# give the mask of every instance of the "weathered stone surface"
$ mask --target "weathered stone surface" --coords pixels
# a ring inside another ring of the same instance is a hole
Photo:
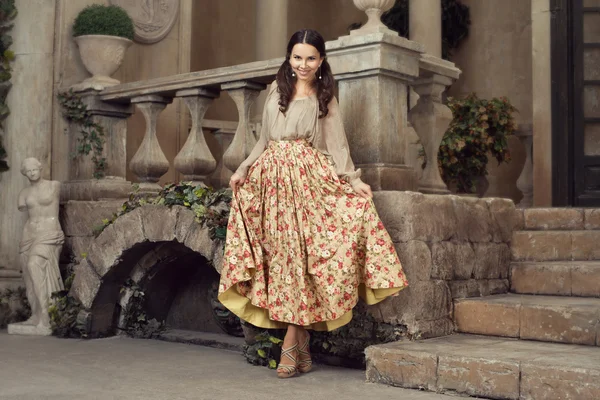
[[[142,218],[144,232],[147,239],[152,242],[171,241],[175,239],[175,230],[178,218],[179,208],[171,208],[160,205],[147,205],[140,208],[141,220]]]
[[[426,281],[430,279],[432,274],[432,259],[431,252],[427,244],[424,242],[416,240],[411,240],[411,241],[396,244],[395,247],[403,268],[406,274],[406,275],[410,285],[415,281]]]
[[[570,260],[572,247],[571,238],[571,232],[565,231],[541,231],[537,232],[531,231],[517,231],[513,233],[513,239],[511,245],[513,259],[517,261],[538,261],[561,260]]]
[[[521,399],[526,400],[553,400],[557,399],[566,400],[594,400],[600,398],[600,369],[595,366],[586,366],[583,368],[575,368],[571,366],[554,365],[551,363],[544,365],[540,362],[530,362],[526,360],[521,364]]]
[[[79,300],[86,309],[90,309],[100,287],[101,283],[100,277],[98,275],[87,259],[83,259],[74,269],[75,277],[70,292],[72,296]]]
[[[525,229],[534,230],[572,230],[583,229],[584,225],[584,215],[583,210],[570,208],[532,208],[524,210],[525,225]]]
[[[475,263],[475,256],[473,249],[469,243],[458,243],[446,242],[433,243],[432,248],[433,269],[431,277],[434,279],[442,279],[446,280],[457,279],[469,279],[472,275],[473,270]]]
[[[74,236],[72,237],[66,237],[62,252],[70,262],[72,260],[78,262],[88,254],[91,248],[91,245],[95,238],[92,236]]]
[[[453,299],[477,297],[487,296],[507,293],[509,288],[509,283],[507,279],[491,279],[477,280],[471,279],[473,280],[457,280],[449,282],[450,287]]]
[[[547,262],[543,263],[527,262],[521,263],[513,263],[511,266],[511,290],[516,293],[525,294],[538,294],[561,295],[570,296],[571,292],[572,281],[571,276],[571,266],[567,263],[557,263]]]
[[[371,382],[416,389],[424,388],[430,390],[435,390],[436,384],[437,356],[426,352],[394,351],[394,344],[388,344],[386,345],[372,346],[365,349],[366,359],[367,359],[366,374],[367,380]]]
[[[596,230],[600,229],[600,209],[587,209],[585,210],[584,211],[584,221],[585,225],[584,228],[588,230]]]
[[[437,387],[441,390],[450,390],[474,396],[482,396],[491,398],[514,399],[519,399],[519,362],[515,360],[490,360],[460,356],[440,356],[438,362],[438,374]]]
[[[400,292],[398,296],[390,298],[374,306],[380,313],[383,322],[395,324],[403,323],[408,324],[421,320],[433,320],[450,317],[451,313],[451,294],[448,286],[445,281],[416,281]]]
[[[571,232],[572,236],[572,258],[575,260],[600,260],[600,231],[595,231],[585,230],[583,231],[575,231]]]
[[[571,292],[573,296],[594,297],[600,297],[600,262],[585,262],[583,263],[578,263],[572,266],[571,273]]]
[[[512,239],[512,234],[515,229],[521,229],[520,220],[522,217],[522,211],[517,210],[513,201],[509,199],[499,198],[484,198],[488,205],[488,206],[491,217],[492,229],[492,240],[495,242],[508,242]]]
[[[458,299],[454,301],[454,316],[458,331],[468,333],[508,337],[519,337],[520,321],[520,305],[518,300],[510,301],[498,301],[498,295],[492,298],[478,299]]]
[[[481,199],[458,196],[448,196],[452,199],[453,207],[458,223],[456,227],[456,235],[452,238],[459,241],[484,242],[488,242],[492,240],[492,235],[493,227],[491,221],[491,215],[486,201]]]
[[[476,243],[473,245],[475,256],[475,265],[473,273],[473,277],[476,279],[503,279],[508,277],[511,255],[510,249],[506,243]]]
[[[420,320],[407,325],[409,333],[412,334],[414,339],[425,339],[449,335],[455,332],[454,321],[449,317],[432,320]]]
[[[524,218],[524,209],[520,208],[516,208],[516,215],[515,224],[513,228],[513,230],[523,230],[525,225]]]
[[[181,243],[184,243],[186,238],[189,233],[191,228],[194,224],[198,224],[195,220],[195,215],[193,211],[189,209],[179,206],[177,206],[172,209],[178,209],[178,217],[175,229],[175,240]]]
[[[123,200],[107,200],[105,201],[69,201],[65,204],[61,206],[60,213],[60,219],[64,234],[67,236],[93,236],[95,227],[103,225],[102,220],[112,218],[113,214],[119,211],[123,203]]]
[[[192,250],[199,253],[208,259],[212,260],[214,251],[213,246],[213,242],[210,237],[210,233],[206,227],[202,227],[198,224],[193,224],[190,228],[189,234],[187,236],[184,242],[185,245]]]
[[[448,239],[454,235],[458,224],[453,208],[451,196],[427,195],[414,192],[403,192],[382,191],[374,193],[374,200],[379,214],[386,228],[395,242],[406,242],[412,240],[419,240],[429,242],[436,242]]]

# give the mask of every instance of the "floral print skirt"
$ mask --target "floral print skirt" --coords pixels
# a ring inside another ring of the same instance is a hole
[[[230,310],[247,322],[263,328],[281,328],[290,323],[317,330],[333,330],[349,322],[359,295],[369,304],[374,304],[406,287],[407,281],[390,237],[380,220],[372,201],[356,195],[348,183],[339,179],[330,160],[304,140],[271,141],[268,147],[250,169],[246,181],[234,195],[229,219],[218,299]]]

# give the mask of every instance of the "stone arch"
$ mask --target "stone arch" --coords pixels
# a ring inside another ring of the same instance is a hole
[[[192,266],[199,263],[199,268],[214,275],[220,271],[222,260],[222,243],[211,240],[208,228],[202,226],[196,222],[194,212],[187,208],[179,206],[171,207],[156,205],[148,205],[138,208],[120,217],[103,231],[91,244],[86,257],[74,269],[75,277],[70,294],[81,302],[87,316],[88,333],[91,337],[113,334],[119,321],[121,308],[120,293],[124,283],[129,279],[145,285],[154,284],[156,290],[172,300],[173,293],[167,293],[176,281],[177,276],[185,280],[194,272]],[[153,311],[159,317],[165,313],[159,302],[155,302]],[[151,280],[158,274],[163,274],[164,280]],[[178,275],[171,273],[176,267]],[[161,281],[162,286],[155,286]]]

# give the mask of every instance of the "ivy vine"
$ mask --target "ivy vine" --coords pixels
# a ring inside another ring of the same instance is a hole
[[[6,99],[9,91],[12,85],[10,81],[12,74],[11,62],[15,59],[15,53],[9,49],[13,42],[12,38],[8,33],[13,27],[12,22],[18,13],[13,0],[0,0],[0,173],[10,169],[6,160],[7,153],[2,141],[2,137],[4,132],[4,121],[10,113],[10,109],[6,103]]]
[[[92,153],[92,161],[94,165],[94,177],[97,179],[104,178],[107,164],[103,153],[105,141],[105,132],[103,126],[94,121],[92,113],[89,111],[79,95],[71,91],[60,93],[57,97],[59,102],[63,109],[63,115],[66,120],[71,123],[77,124],[80,128],[77,140],[77,147],[73,157],[86,156]]]
[[[5,328],[8,324],[27,320],[31,315],[31,309],[26,296],[26,292],[24,287],[20,287],[14,290],[9,288],[2,291],[0,291],[0,329]]]

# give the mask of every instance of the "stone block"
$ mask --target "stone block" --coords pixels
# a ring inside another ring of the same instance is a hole
[[[366,369],[366,377],[369,382],[380,383],[407,388],[420,389],[435,390],[437,373],[437,356],[426,352],[394,351],[393,347],[384,345],[367,347],[365,350],[367,364]]]
[[[587,230],[600,230],[600,209],[585,209],[584,212],[584,228]]]
[[[108,200],[104,201],[69,201],[61,206],[60,211],[60,220],[63,231],[66,236],[93,236],[95,228],[102,225],[102,219],[111,219],[114,213],[118,212],[123,204],[123,200]]]
[[[69,261],[73,259],[75,262],[79,262],[90,252],[91,245],[95,238],[92,236],[74,236],[72,237],[65,237],[65,241],[62,252],[66,256]]]
[[[596,263],[590,262],[592,263],[581,263],[577,264],[572,267],[570,276],[571,280],[571,292],[573,296],[592,297],[600,297],[600,262]]]
[[[521,399],[526,400],[553,400],[557,399],[566,400],[591,400],[600,399],[600,370],[587,368],[574,368],[570,366],[557,365],[550,363],[546,365],[540,365],[540,362],[534,362],[524,361],[521,366]]]
[[[101,285],[101,280],[96,272],[87,259],[83,259],[79,264],[75,266],[74,271],[75,277],[69,294],[79,300],[86,309],[90,309]]]
[[[574,230],[583,229],[584,225],[584,215],[583,210],[571,208],[532,208],[524,210],[525,225],[525,229],[532,230]]]
[[[186,238],[184,243],[187,247],[203,256],[211,261],[213,259],[214,251],[213,242],[210,236],[209,230],[205,227],[200,226],[200,224],[193,224],[190,228],[189,232]]]
[[[491,299],[484,301],[480,299],[458,299],[454,301],[454,317],[458,331],[466,333],[479,334],[491,336],[519,337],[520,327],[520,311],[521,305],[517,302],[502,302]]]
[[[440,356],[438,362],[438,378],[437,385],[439,390],[445,391],[450,390],[458,393],[489,398],[514,399],[519,399],[519,361],[513,360],[495,360],[457,356]]]
[[[493,224],[492,226],[491,215],[486,201],[481,199],[458,196],[449,196],[452,200],[454,211],[459,222],[456,228],[456,235],[452,238],[458,241],[483,242],[490,242],[492,238]]]
[[[508,277],[511,255],[510,249],[506,243],[474,243],[475,265],[473,272],[473,277],[476,279],[504,279]]]
[[[571,232],[572,238],[572,258],[575,260],[600,260],[600,231],[592,230],[584,230],[582,231],[575,231]]]
[[[174,209],[178,209],[178,217],[175,229],[175,240],[181,243],[184,243],[186,238],[194,224],[198,224],[195,219],[196,218],[195,213],[191,210],[187,208],[178,206],[172,208]]]
[[[144,232],[147,239],[152,242],[171,241],[175,240],[176,227],[178,219],[179,208],[171,208],[161,205],[147,205],[140,208],[140,212],[143,225]]]
[[[390,234],[394,242],[407,242],[411,240],[418,240],[428,242],[436,242],[449,239],[455,234],[456,228],[459,224],[453,211],[451,196],[428,195],[414,192],[403,192],[381,191],[375,193],[374,198],[375,205],[384,225]]]
[[[457,279],[469,279],[472,275],[473,270],[475,263],[475,256],[473,249],[469,243],[440,242],[432,245],[432,252],[433,266],[431,278],[435,279],[442,279],[446,280]]]
[[[517,261],[539,261],[562,260],[570,260],[572,244],[571,241],[571,232],[565,231],[517,231],[513,233],[513,238],[511,244],[512,258]]]
[[[513,201],[509,199],[499,198],[484,198],[488,205],[488,206],[491,217],[492,239],[495,242],[508,242],[512,239],[512,234],[515,229],[521,229],[520,221],[523,217],[523,213],[521,210],[517,210]]]
[[[396,244],[395,247],[404,270],[410,285],[414,281],[426,281],[430,279],[432,272],[432,257],[431,252],[428,246],[425,242],[414,240]]]
[[[447,317],[434,320],[419,320],[407,326],[408,332],[416,340],[432,338],[450,335],[455,331],[454,323],[451,318]]]
[[[572,280],[571,265],[564,263],[513,263],[511,266],[511,290],[516,293],[527,294],[537,294],[560,295],[567,296],[571,295]],[[600,285],[600,274],[598,282]]]
[[[487,296],[507,293],[509,288],[509,284],[507,279],[491,279],[477,280],[471,279],[473,280],[457,280],[449,282],[450,287],[453,299],[477,297]]]
[[[514,228],[513,231],[519,230],[523,230],[525,225],[524,220],[524,209],[520,208],[516,208],[515,224],[513,228]]]

